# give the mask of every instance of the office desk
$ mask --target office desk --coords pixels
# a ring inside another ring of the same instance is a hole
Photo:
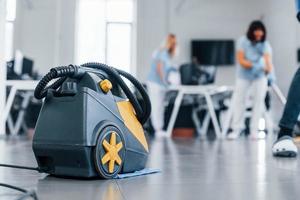
[[[225,86],[207,85],[203,85],[189,86],[179,85],[181,86],[172,86],[167,89],[170,91],[176,91],[178,92],[174,103],[174,107],[172,111],[169,123],[167,129],[167,137],[171,137],[172,133],[179,110],[181,104],[183,99],[184,95],[194,94],[199,95],[203,95],[205,98],[206,104],[207,102],[208,111],[212,120],[213,125],[217,138],[221,138],[222,136],[221,128],[219,122],[218,122],[212,98],[212,96],[216,94],[221,93],[228,91],[232,91],[233,87]]]
[[[2,123],[4,123],[5,124],[9,117],[9,114],[14,100],[17,93],[17,91],[26,91],[30,92],[34,91],[35,88],[39,81],[25,80],[7,80],[5,85],[7,86],[5,87],[11,87],[8,97],[4,106],[4,108],[0,119]]]

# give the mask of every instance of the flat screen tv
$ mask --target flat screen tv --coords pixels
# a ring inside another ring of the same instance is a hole
[[[197,62],[198,64],[206,66],[223,66],[234,65],[235,61],[235,55],[234,40],[192,40],[191,45],[191,56],[192,60]]]

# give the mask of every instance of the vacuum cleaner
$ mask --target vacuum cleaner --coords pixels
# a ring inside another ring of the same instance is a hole
[[[148,96],[143,86],[130,74],[124,71],[99,63],[89,63],[78,66],[72,65],[52,68],[41,80],[38,84],[33,95],[38,99],[44,99],[43,104],[37,122],[32,146],[34,154],[38,164],[38,171],[56,176],[88,178],[97,177],[108,179],[115,177],[118,173],[128,173],[143,169],[146,163],[149,151],[148,146],[142,125],[148,120],[151,110],[151,104]],[[127,79],[135,88],[141,100],[138,100],[136,95],[129,89],[123,78]]]

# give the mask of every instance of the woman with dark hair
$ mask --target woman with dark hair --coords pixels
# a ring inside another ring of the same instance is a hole
[[[235,107],[233,111],[233,116],[232,125],[233,131],[228,135],[228,139],[235,139],[239,137],[244,123],[245,104],[249,89],[253,91],[251,95],[253,101],[253,105],[250,128],[250,136],[253,140],[258,138],[258,125],[264,109],[264,101],[267,90],[267,76],[272,70],[272,60],[271,62],[272,50],[270,44],[266,39],[267,37],[267,32],[264,24],[260,21],[253,21],[250,25],[246,35],[239,39],[237,45],[237,53],[236,55],[238,63],[236,85],[233,99]]]

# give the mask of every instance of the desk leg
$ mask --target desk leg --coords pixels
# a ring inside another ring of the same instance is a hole
[[[25,111],[29,104],[31,96],[32,96],[32,92],[25,92],[21,106],[21,109],[18,114],[17,119],[15,124],[14,129],[12,134],[18,134],[21,128],[22,124],[23,122],[24,124],[25,118],[24,120],[25,115]]]
[[[234,102],[234,97],[232,97],[230,101],[229,108],[226,114],[225,120],[222,130],[222,137],[225,138],[229,129],[231,122],[233,114]]]
[[[206,91],[205,93],[205,97],[208,107],[208,108],[212,121],[215,131],[217,138],[221,138],[221,131],[217,118],[214,107],[210,94],[209,95]]]
[[[13,86],[10,91],[9,96],[8,96],[6,104],[4,108],[2,117],[1,121],[2,119],[4,123],[6,122],[10,111],[13,104],[14,99],[17,91],[16,87]]]
[[[202,135],[206,136],[207,134],[208,129],[210,121],[211,118],[209,113],[206,113],[206,114],[203,121],[201,131]]]
[[[181,105],[184,94],[183,92],[179,91],[175,100],[173,109],[169,122],[167,129],[167,137],[171,137],[172,135],[172,131],[174,127],[177,116],[179,111],[180,105]]]
[[[12,134],[14,130],[14,125],[13,120],[11,115],[10,113],[7,119],[8,131],[10,131],[6,134]]]

